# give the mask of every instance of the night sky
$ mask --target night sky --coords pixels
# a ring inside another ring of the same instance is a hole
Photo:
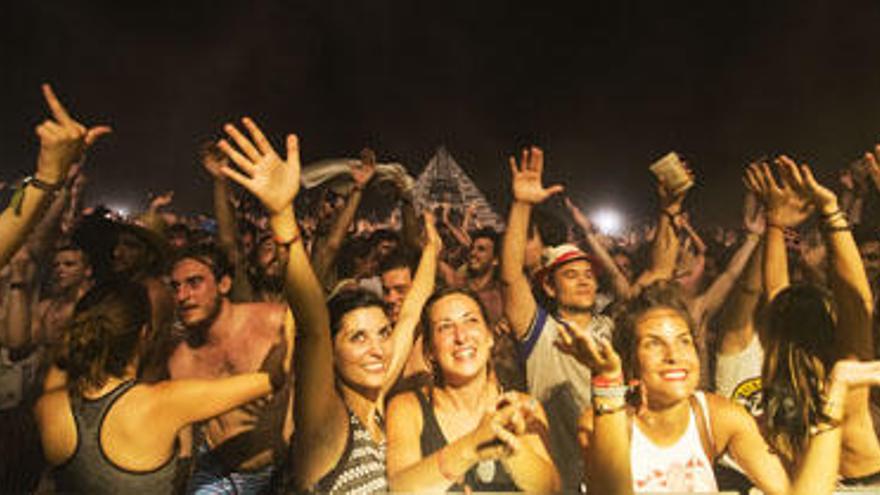
[[[646,165],[672,149],[685,153],[698,175],[698,186],[689,202],[703,220],[734,221],[741,199],[741,168],[750,158],[785,151],[811,163],[826,179],[880,138],[880,3],[875,0],[692,2],[619,0],[568,2],[439,1],[179,1],[175,3],[106,1],[5,1],[1,11],[0,50],[3,74],[0,90],[0,178],[11,179],[31,171],[38,146],[32,129],[45,115],[38,84],[50,81],[67,107],[84,122],[112,124],[116,132],[94,149],[89,162],[90,201],[141,207],[148,193],[174,189],[180,211],[210,212],[210,183],[195,159],[198,142],[217,137],[222,123],[246,114],[254,117],[279,145],[285,132],[299,133],[305,161],[353,155],[366,144],[376,148],[381,161],[399,160],[417,174],[439,145],[445,145],[504,215],[509,201],[505,155],[532,141],[546,148],[548,180],[564,182],[572,196],[591,208],[607,205],[626,210],[632,218],[653,208],[653,191]]]

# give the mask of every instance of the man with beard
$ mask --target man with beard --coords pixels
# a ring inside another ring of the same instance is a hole
[[[271,235],[264,232],[258,239],[252,252],[251,261],[249,268],[250,281],[253,289],[254,301],[267,302],[282,302],[284,298],[283,289],[284,275],[286,268],[286,261],[288,257],[288,247],[283,244],[277,244]]]
[[[172,379],[189,378],[213,379],[258,370],[273,346],[284,341],[284,330],[292,331],[292,323],[283,304],[271,303],[233,303],[227,298],[232,285],[229,264],[224,255],[214,247],[199,246],[187,249],[176,258],[171,271],[171,284],[176,300],[180,339],[169,360],[169,369]],[[189,482],[188,493],[260,493],[266,490],[272,477],[277,454],[281,453],[292,429],[288,418],[290,394],[286,391],[214,418],[193,431],[192,454],[195,459],[195,468]]]
[[[489,324],[493,326],[503,317],[503,307],[501,289],[497,273],[500,250],[500,239],[498,233],[490,228],[482,228],[470,234],[471,242],[468,252],[467,262],[456,271],[452,280],[448,280],[449,285],[456,287],[466,287],[474,291],[479,297],[486,309]]]
[[[59,343],[61,337],[61,332],[72,316],[74,308],[77,302],[88,290],[93,284],[91,265],[86,254],[77,246],[70,244],[57,248],[52,263],[52,295],[39,303],[33,323],[33,334],[38,336],[44,342],[51,344]]]

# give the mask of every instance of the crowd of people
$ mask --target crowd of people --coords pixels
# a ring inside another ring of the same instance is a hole
[[[756,161],[743,169],[743,220],[737,229],[692,226],[686,202],[688,190],[657,181],[657,216],[647,224],[613,236],[599,230],[559,185],[544,184],[544,151],[534,146],[509,159],[510,205],[503,233],[479,224],[471,208],[425,207],[402,182],[378,188],[375,152],[365,149],[346,175],[346,192],[302,191],[299,139],[290,133],[281,154],[251,118],[222,126],[223,138],[200,147],[198,157],[213,183],[213,217],[173,214],[173,193],[156,195],[143,213],[125,218],[99,205],[82,204],[86,179],[100,182],[101,164],[86,164],[86,154],[111,127],[84,125],[71,116],[48,85],[42,87],[50,115],[36,130],[40,143],[35,173],[19,182],[0,223],[0,492],[248,494],[303,492],[572,492],[607,494],[760,490],[767,494],[829,494],[839,487],[880,487],[880,441],[874,423],[880,401],[870,390],[880,384],[880,361],[875,361],[875,299],[880,281],[880,226],[871,215],[880,193],[880,145],[840,172],[834,183],[817,181],[810,166],[784,156]],[[371,193],[388,215],[365,211]]]

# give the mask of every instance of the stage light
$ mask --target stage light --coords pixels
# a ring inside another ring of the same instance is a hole
[[[592,216],[592,221],[601,233],[614,235],[621,232],[623,227],[623,220],[621,214],[615,210],[610,208],[603,208],[596,211]]]

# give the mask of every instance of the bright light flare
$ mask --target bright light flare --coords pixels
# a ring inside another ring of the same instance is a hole
[[[623,219],[621,214],[617,211],[611,208],[604,208],[595,212],[592,216],[592,220],[595,226],[603,233],[613,235],[620,233],[623,229]]]

